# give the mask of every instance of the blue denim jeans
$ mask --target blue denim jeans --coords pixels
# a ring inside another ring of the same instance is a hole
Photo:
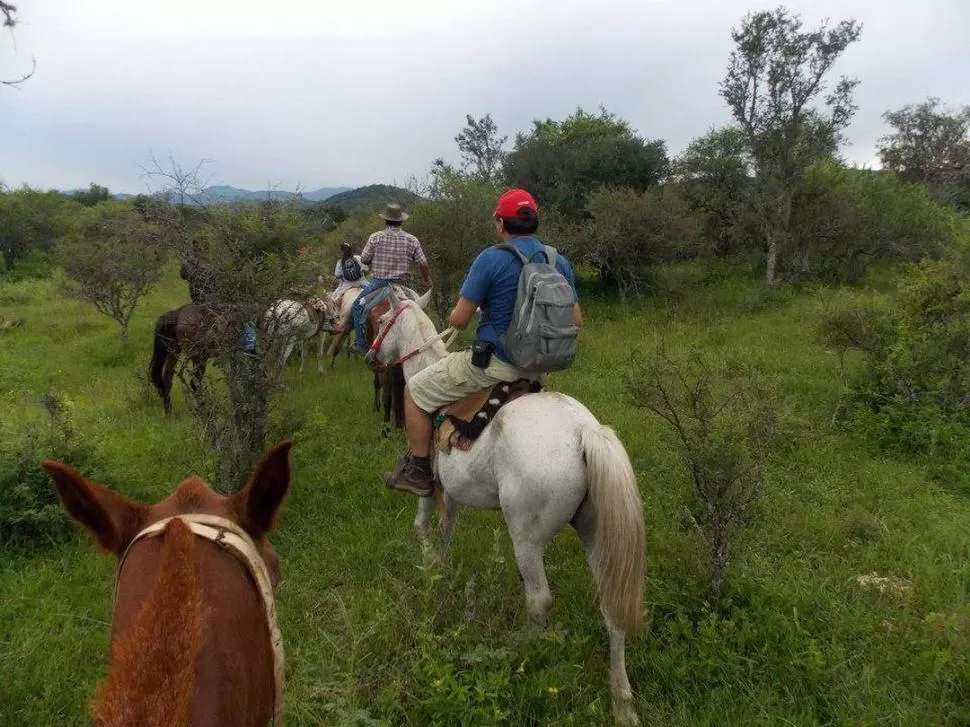
[[[363,352],[367,350],[366,335],[366,320],[364,314],[364,298],[373,291],[386,286],[401,282],[397,280],[381,279],[373,279],[362,290],[355,301],[352,307],[352,317],[356,344],[359,351]]]

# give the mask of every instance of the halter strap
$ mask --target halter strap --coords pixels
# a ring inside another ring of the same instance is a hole
[[[445,344],[446,349],[458,334],[460,330],[449,327],[434,337],[422,343],[419,347],[395,360],[388,363],[383,363],[376,361],[376,357],[387,335],[397,320],[413,301],[403,301],[396,310],[393,315],[380,331],[368,350],[368,357],[375,360],[377,368],[388,369],[400,365],[428,349],[434,343],[447,337]]]
[[[246,565],[263,600],[273,654],[275,697],[272,724],[276,727],[282,726],[283,706],[283,693],[285,674],[285,660],[281,633],[278,627],[274,593],[268,570],[263,559],[250,536],[237,524],[223,517],[198,513],[192,513],[163,519],[143,529],[131,541],[120,559],[115,582],[115,601],[117,601],[118,591],[123,566],[134,545],[142,540],[160,535],[172,520],[181,519],[196,536],[212,542],[229,551]]]

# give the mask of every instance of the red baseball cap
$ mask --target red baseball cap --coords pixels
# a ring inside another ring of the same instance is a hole
[[[510,189],[503,194],[499,199],[496,206],[494,214],[499,217],[508,218],[529,219],[520,212],[525,209],[531,210],[534,215],[537,216],[537,206],[534,198],[529,192],[523,189]]]

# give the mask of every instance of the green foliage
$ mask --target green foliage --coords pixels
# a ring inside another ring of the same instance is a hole
[[[694,140],[672,164],[673,180],[690,208],[705,217],[705,237],[714,253],[720,257],[732,256],[750,246],[752,239],[757,239],[757,231],[754,227],[751,208],[752,180],[752,165],[745,136],[739,127],[730,126],[713,130]]]
[[[505,155],[503,149],[508,136],[499,137],[497,128],[489,113],[479,119],[466,114],[466,127],[454,138],[462,157],[463,171],[470,173],[482,182],[493,183],[497,181]]]
[[[746,276],[725,275],[689,289],[676,306],[656,296],[619,304],[614,298],[587,294],[580,355],[571,370],[550,376],[549,387],[575,397],[618,433],[630,455],[643,495],[649,559],[646,602],[652,605],[652,628],[628,642],[627,664],[641,721],[674,727],[705,725],[845,724],[964,725],[970,720],[968,560],[970,499],[934,483],[930,467],[881,453],[858,436],[826,425],[839,390],[830,354],[810,336],[833,298],[849,307],[893,296],[892,279],[881,278],[884,295],[862,289],[788,288],[756,306],[766,293]],[[550,629],[526,639],[523,591],[500,512],[462,510],[447,568],[425,567],[412,534],[415,500],[384,490],[374,475],[394,464],[404,442],[380,437],[379,418],[370,412],[371,380],[366,369],[342,359],[325,376],[299,375],[291,365],[271,421],[273,438],[294,437],[292,487],[272,542],[284,572],[276,599],[287,656],[286,725],[425,724],[441,709],[453,725],[462,719],[456,708],[438,703],[453,695],[486,725],[488,704],[497,700],[508,725],[610,726],[607,641],[582,549],[569,531],[552,540],[547,550],[547,572],[556,600]],[[0,339],[0,417],[8,424],[34,419],[40,392],[60,390],[71,396],[77,441],[85,441],[94,459],[80,470],[143,502],[157,502],[190,473],[213,474],[215,456],[199,435],[185,397],[175,396],[173,417],[163,419],[157,399],[132,372],[144,372],[156,315],[185,301],[185,284],[169,264],[162,282],[134,312],[131,353],[106,357],[116,334],[115,325],[88,306],[77,306],[49,279],[3,284],[0,316],[23,316],[27,323]],[[673,353],[697,341],[708,361],[748,360],[783,392],[785,432],[765,462],[768,490],[731,566],[722,605],[705,607],[705,572],[696,534],[682,525],[687,481],[675,435],[663,422],[626,404],[617,374],[628,363],[631,340],[650,351],[662,330]],[[0,558],[0,724],[88,726],[85,707],[106,669],[115,560],[100,553],[85,535],[29,556],[16,553]],[[902,597],[860,586],[857,576],[874,572],[910,581],[912,593]],[[656,282],[704,279],[698,262],[659,267]],[[18,446],[9,426],[3,431],[5,452]]]
[[[816,280],[856,284],[864,280],[870,264],[877,262],[914,262],[926,257],[937,257],[955,238],[956,224],[952,214],[931,199],[923,186],[903,182],[893,174],[846,168],[832,162],[822,162],[809,169],[797,187],[793,201],[791,242],[783,254],[780,265],[786,277],[795,280]]]
[[[738,537],[754,518],[756,505],[764,496],[765,458],[773,445],[776,435],[778,406],[773,396],[751,371],[728,366],[725,371],[715,371],[696,348],[684,360],[674,362],[661,345],[647,361],[635,355],[626,377],[626,387],[634,405],[646,409],[666,422],[676,434],[691,488],[691,496],[685,509],[686,520],[699,538],[706,556],[709,593],[714,600],[722,598],[725,578]]]
[[[778,282],[778,260],[787,247],[793,195],[798,181],[806,169],[821,158],[832,155],[837,147],[840,132],[849,122],[855,110],[851,95],[858,81],[842,77],[831,92],[823,98],[825,78],[849,45],[859,39],[862,27],[854,20],[843,20],[830,30],[825,22],[814,31],[803,31],[801,19],[782,6],[774,10],[749,13],[731,35],[736,47],[731,55],[726,75],[721,84],[721,94],[745,136],[756,174],[755,205],[764,232],[766,283],[770,288]],[[824,112],[815,105],[820,97],[824,100]]]
[[[5,191],[0,187],[0,247],[6,270],[11,271],[17,262],[35,251],[49,252],[55,242],[68,229],[76,204],[68,201],[58,192],[42,192],[26,188],[13,191]]]
[[[129,204],[111,202],[102,202],[79,211],[74,221],[74,230],[58,245],[56,259],[69,281],[69,289],[74,296],[94,305],[99,312],[115,320],[120,326],[123,346],[128,344],[130,321],[139,300],[147,294],[160,278],[167,251],[161,228],[144,220]]]
[[[893,132],[880,139],[879,154],[884,168],[896,172],[905,180],[927,183],[937,198],[952,203],[965,210],[970,209],[970,105],[954,111],[944,107],[938,98],[931,97],[922,103],[908,105],[899,110],[886,112],[883,117],[893,128]]]
[[[429,200],[415,204],[413,217],[408,223],[408,230],[417,236],[428,256],[434,282],[433,303],[440,319],[445,319],[454,303],[464,277],[477,254],[486,246],[497,242],[492,216],[496,200],[500,192],[495,185],[457,172],[446,165],[440,164],[433,169]]]
[[[633,131],[627,122],[604,110],[595,115],[578,108],[574,114],[561,121],[535,121],[529,134],[517,133],[514,148],[505,159],[505,175],[510,185],[528,189],[542,206],[555,209],[574,220],[582,217],[589,196],[598,187],[608,185],[643,191],[657,184],[666,173],[668,163],[664,142],[660,140],[646,141]]]
[[[959,484],[965,489],[969,487],[965,473],[970,462],[970,294],[970,247],[965,243],[951,249],[941,260],[928,260],[913,268],[892,309],[863,310],[830,315],[825,324],[826,341],[837,348],[861,350],[866,367],[851,383],[851,392],[856,405],[852,413],[854,423],[872,435],[881,445],[908,454],[927,456],[941,464],[954,463],[960,467]]]
[[[191,283],[204,291],[205,340],[210,354],[222,370],[224,387],[205,384],[196,395],[194,413],[200,433],[217,457],[215,485],[223,492],[233,492],[243,485],[266,447],[266,429],[276,397],[270,378],[273,341],[262,340],[255,358],[241,349],[245,324],[261,326],[266,313],[276,301],[285,297],[305,300],[315,285],[312,259],[304,253],[306,221],[291,205],[271,203],[212,208],[206,222],[191,239],[191,249],[177,248],[183,259],[190,254],[192,263]]]
[[[691,213],[675,189],[651,190],[641,193],[630,189],[604,188],[592,193],[587,209],[588,221],[572,233],[583,239],[581,260],[596,269],[602,281],[616,288],[622,297],[642,294],[649,284],[651,268],[658,263],[693,257],[701,247],[701,222],[698,216]]]
[[[111,194],[108,188],[92,182],[87,190],[80,190],[76,191],[71,195],[73,200],[87,207],[93,207],[97,205],[111,200]]]
[[[50,546],[62,542],[71,531],[69,521],[62,510],[51,479],[41,465],[41,459],[56,459],[83,470],[92,463],[92,453],[78,439],[73,421],[74,403],[65,396],[48,392],[41,398],[40,405],[48,415],[47,425],[31,425],[18,433],[19,439],[5,441],[0,453],[5,466],[0,472],[0,549],[11,548],[28,551]]]

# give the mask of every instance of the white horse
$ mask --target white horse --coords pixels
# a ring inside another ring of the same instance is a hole
[[[344,291],[334,303],[337,309],[336,318],[338,331],[333,335],[333,342],[327,353],[331,360],[331,369],[334,366],[342,344],[346,336],[353,336],[352,311],[352,306],[361,292],[362,288],[351,288]],[[418,294],[409,287],[401,285],[393,285],[393,289],[399,298],[418,300]]]
[[[614,713],[623,725],[638,725],[625,664],[625,636],[642,624],[645,538],[641,497],[629,457],[613,430],[601,425],[581,403],[563,394],[547,392],[524,396],[505,405],[469,450],[438,454],[437,470],[443,490],[439,524],[444,555],[451,539],[458,505],[501,510],[508,528],[522,579],[530,618],[536,625],[543,625],[553,602],[542,559],[546,544],[569,523],[580,538],[593,575],[610,639],[610,679]],[[391,297],[393,311],[405,307],[396,317],[390,312],[381,319],[382,344],[376,355],[379,361],[386,363],[420,351],[402,364],[405,380],[448,354],[433,325],[423,310],[430,297],[430,290],[415,303]],[[426,538],[434,505],[434,498],[421,498],[414,525],[419,537]]]
[[[300,342],[301,348],[300,375],[304,372],[307,344],[314,337],[318,337],[317,368],[319,373],[324,373],[323,358],[325,346],[326,333],[335,330],[337,323],[337,311],[335,303],[327,296],[320,298],[312,298],[305,303],[288,299],[279,300],[265,313],[263,331],[268,343],[277,354],[274,364],[273,374],[277,379],[281,378],[285,366],[296,344]]]

